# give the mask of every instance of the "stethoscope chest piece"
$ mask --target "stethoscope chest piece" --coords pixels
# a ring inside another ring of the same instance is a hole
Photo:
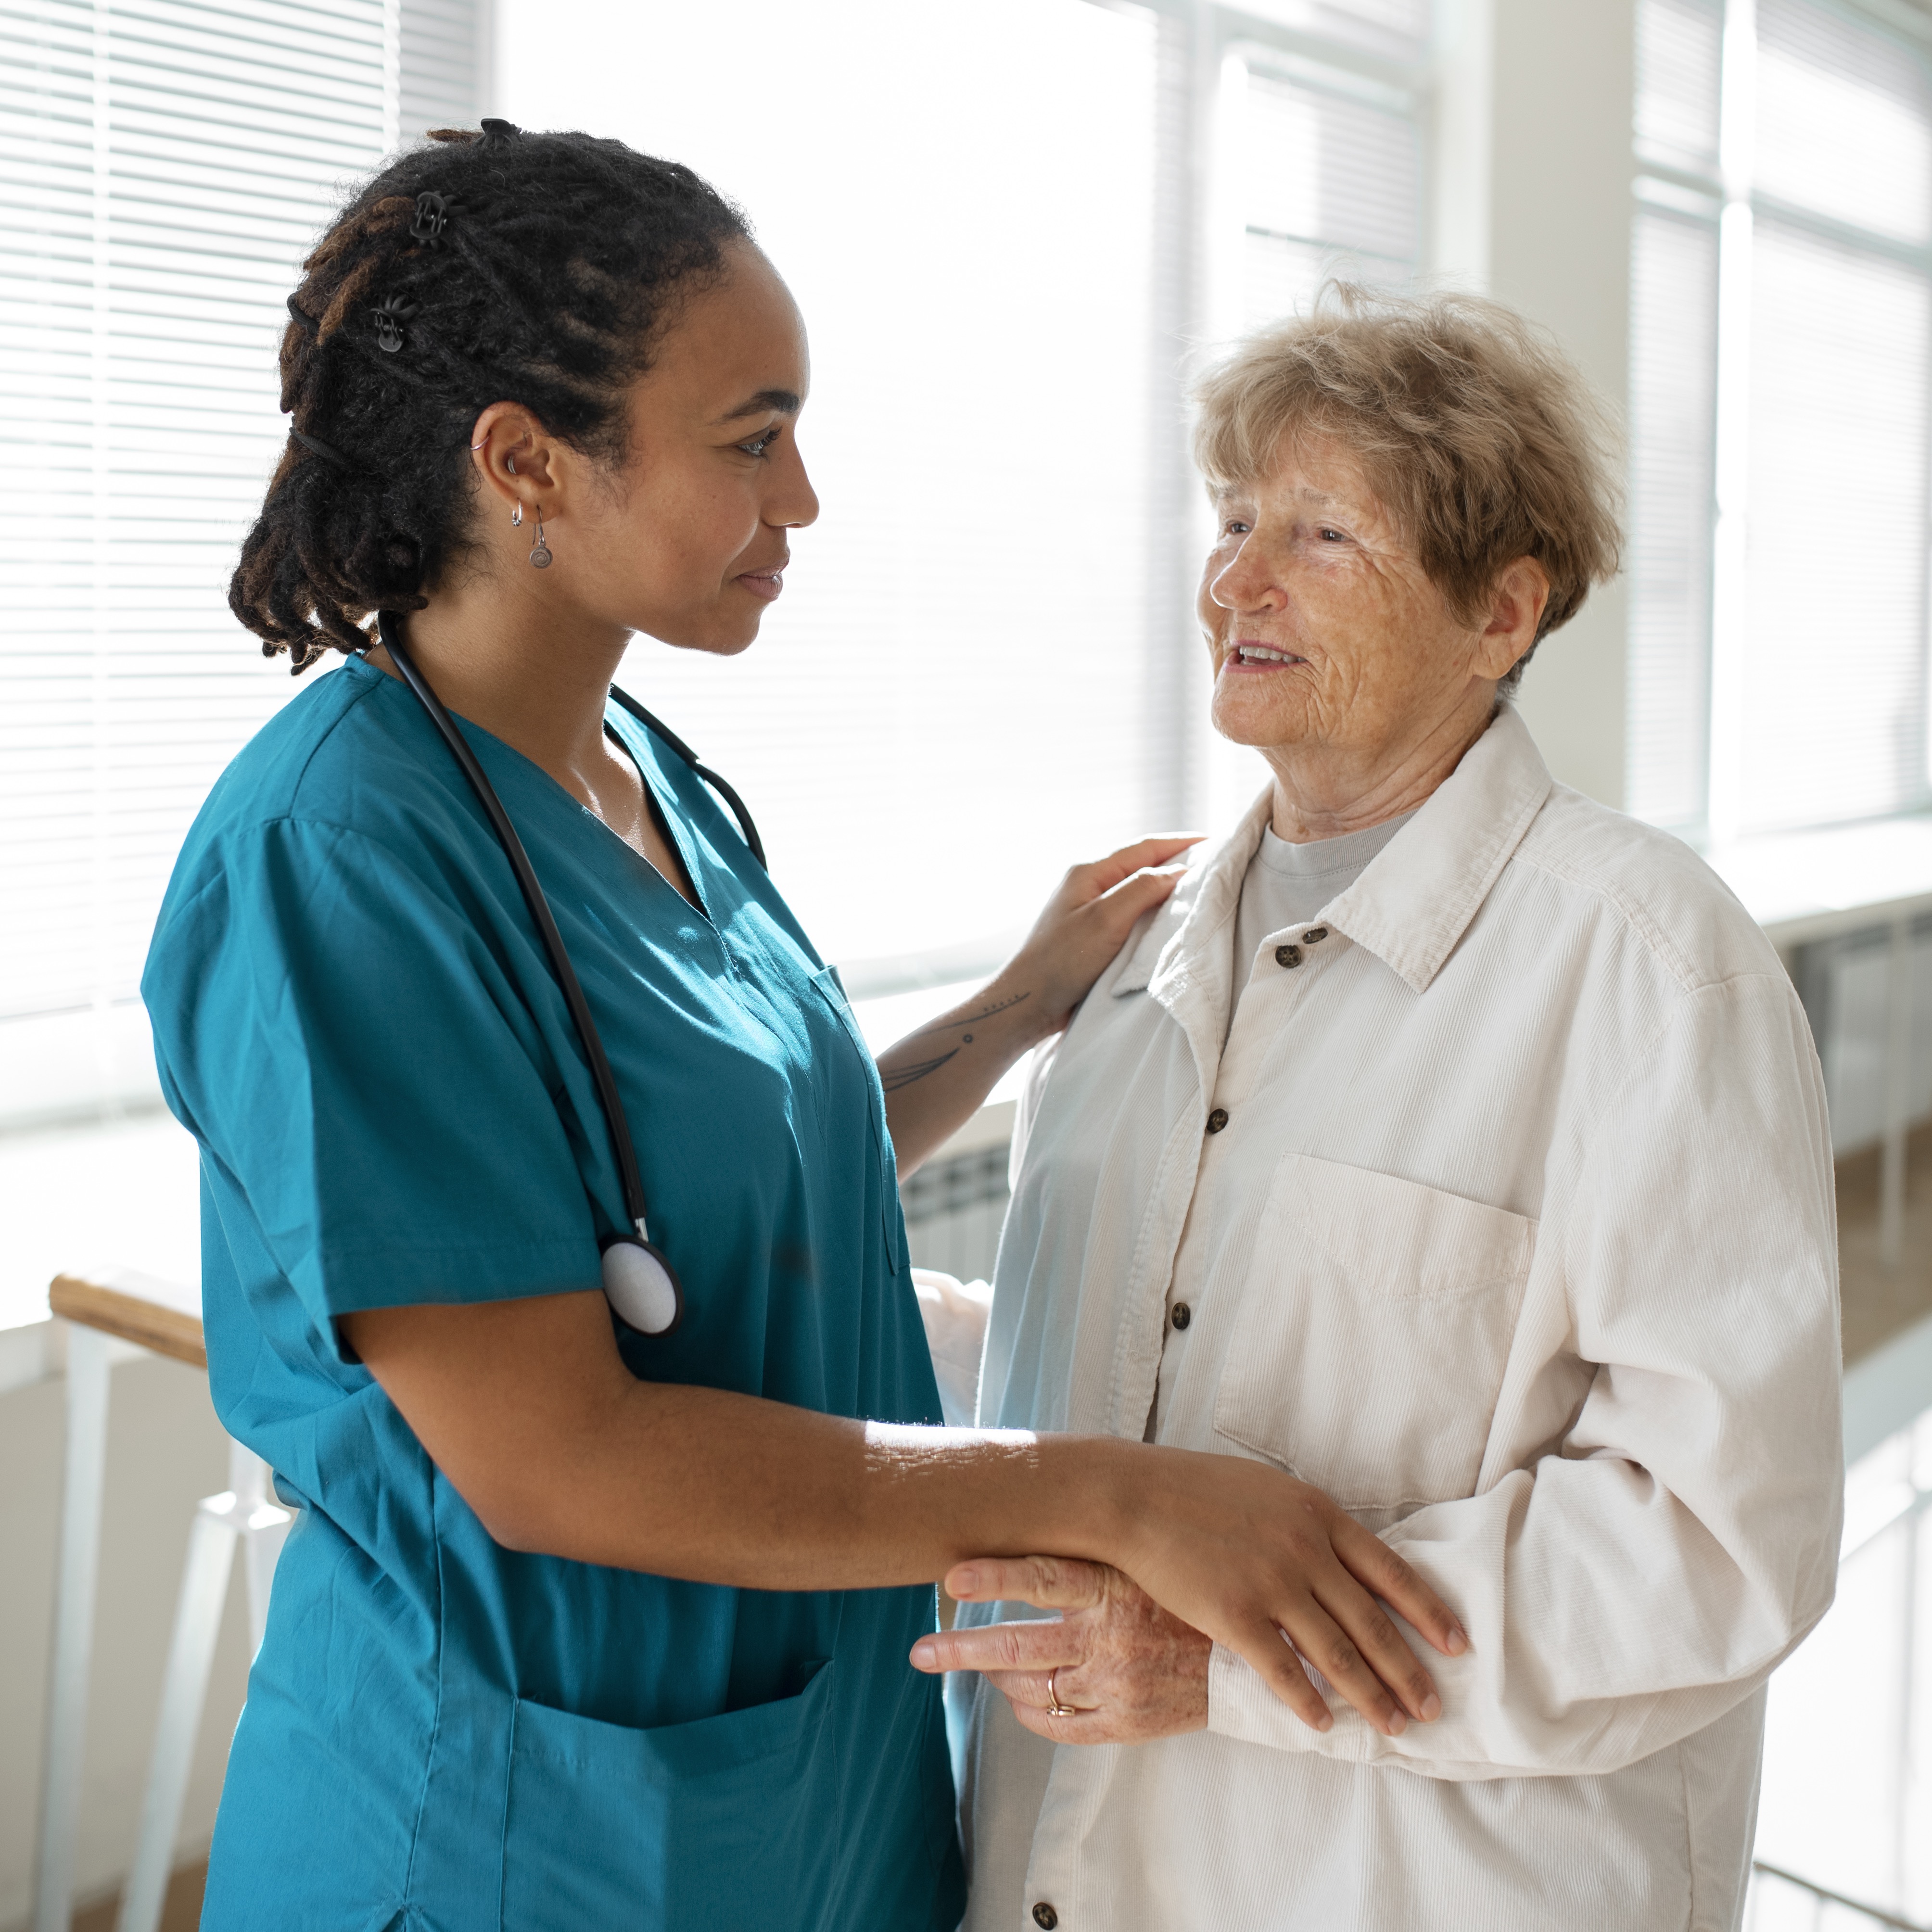
[[[604,1244],[601,1257],[603,1290],[615,1314],[629,1328],[649,1337],[668,1336],[678,1325],[683,1313],[683,1297],[676,1274],[656,1246],[624,1236],[616,1236]]]

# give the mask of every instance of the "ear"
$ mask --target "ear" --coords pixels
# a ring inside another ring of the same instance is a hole
[[[1480,678],[1499,681],[1532,647],[1550,596],[1550,579],[1542,565],[1533,557],[1524,556],[1511,562],[1499,573],[1490,596],[1486,623],[1478,644],[1471,670]]]
[[[549,520],[556,520],[560,446],[529,410],[520,404],[500,402],[489,406],[478,416],[470,436],[471,461],[484,488],[497,496],[506,512],[520,502],[527,514],[541,510]]]

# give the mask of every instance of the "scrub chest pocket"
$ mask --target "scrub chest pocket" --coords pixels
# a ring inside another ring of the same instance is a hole
[[[500,1932],[550,1932],[565,1924],[591,1932],[659,1932],[662,1928],[756,1928],[796,1923],[800,1900],[823,1894],[837,1844],[814,1796],[836,1782],[814,1760],[835,1688],[836,1665],[820,1663],[803,1691],[791,1697],[679,1725],[639,1730],[577,1716],[523,1699],[515,1706],[502,1850]]]

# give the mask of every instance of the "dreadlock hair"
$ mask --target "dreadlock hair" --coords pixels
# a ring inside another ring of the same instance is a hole
[[[280,348],[281,408],[293,418],[290,440],[230,585],[230,607],[271,656],[287,649],[298,675],[332,646],[350,652],[367,647],[364,624],[373,610],[421,609],[446,561],[466,548],[472,498],[466,447],[477,416],[493,402],[519,401],[566,442],[604,460],[621,459],[626,443],[624,386],[645,370],[678,297],[722,275],[730,244],[750,234],[742,214],[688,169],[582,133],[524,134],[505,122],[485,121],[482,133],[442,130],[380,171],[350,201],[305,262]]]

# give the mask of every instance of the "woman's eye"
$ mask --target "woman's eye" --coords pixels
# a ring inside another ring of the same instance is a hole
[[[1318,530],[1318,535],[1324,542],[1340,542],[1346,541],[1343,533],[1331,527],[1324,526]]]
[[[1238,520],[1230,520],[1223,525],[1223,535],[1242,536],[1250,533],[1251,526],[1244,522]]]
[[[755,458],[764,458],[782,434],[782,428],[776,425],[756,437],[736,446],[743,452]]]

